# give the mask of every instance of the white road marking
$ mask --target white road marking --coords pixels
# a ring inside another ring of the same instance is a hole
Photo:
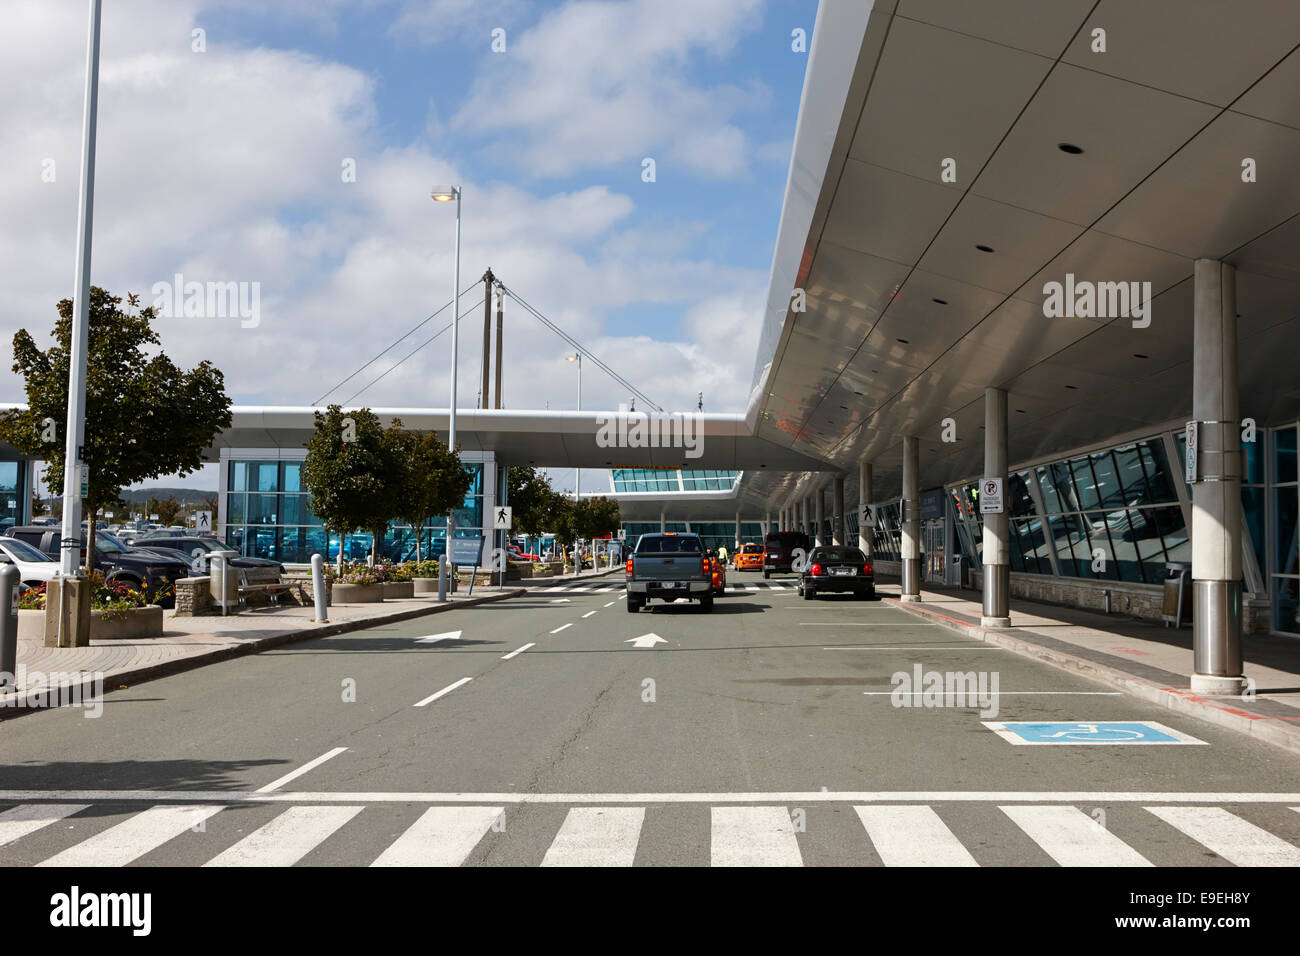
[[[620,593],[618,600],[623,600],[627,598],[627,593],[625,592],[621,594]]]
[[[654,649],[657,644],[664,644],[668,643],[667,641],[655,633],[651,632],[632,639],[627,639],[624,643],[632,643],[634,648],[645,649]]]
[[[1233,864],[1240,866],[1300,866],[1300,849],[1220,807],[1189,806],[1185,807],[1147,806],[1147,810]]]
[[[46,859],[37,865],[44,867],[117,867],[124,866],[196,826],[225,808],[221,805],[211,806],[156,806],[135,814],[126,820]]]
[[[462,634],[461,630],[454,631],[421,637],[416,639],[416,643],[434,643],[446,640],[458,640]]]
[[[819,626],[882,627],[936,627],[937,625],[926,623],[903,623],[881,622],[867,622],[849,621],[847,622],[799,622],[799,626]]]
[[[972,867],[979,865],[933,809],[927,806],[856,806],[855,809],[885,866]]]
[[[502,660],[509,660],[523,652],[535,646],[535,642],[530,642],[515,650],[501,657]]]
[[[0,813],[0,847],[9,844],[29,834],[87,808],[90,804],[55,804],[51,805],[23,804]]]
[[[204,864],[209,867],[287,867],[295,864],[362,810],[362,806],[291,806],[272,820]]]
[[[542,866],[632,866],[645,813],[644,807],[578,807],[570,810],[542,862]]]
[[[278,790],[286,784],[312,770],[332,758],[346,751],[347,747],[336,747],[295,770],[260,788],[256,792],[263,793],[272,792]]]
[[[1026,696],[1031,695],[1054,696],[1121,696],[1123,692],[1093,692],[1071,691],[989,691],[988,696]],[[879,692],[862,692],[866,696],[893,696],[897,691],[881,691]],[[927,693],[946,694],[945,690],[936,690],[934,691],[912,691],[909,696],[920,697]]]
[[[1082,810],[1071,806],[1002,806],[1001,810],[1062,867],[1144,867],[1154,865]]]
[[[585,619],[595,614],[597,610],[592,610],[582,615],[582,618]]]
[[[568,598],[558,598],[553,600],[549,603],[571,603]]]
[[[972,651],[993,651],[1006,649],[997,646],[987,645],[977,642],[972,642],[970,646],[954,645],[931,646],[909,645],[858,645],[826,646],[821,650],[834,651],[867,651],[890,650],[917,650],[934,651],[943,650]]]
[[[603,605],[604,609],[612,606],[616,603],[614,600]]]
[[[564,624],[549,632],[552,636],[553,635],[560,632],[572,626],[572,622]]]
[[[737,806],[711,807],[711,866],[802,866],[802,858],[789,813],[784,806],[738,807]]]
[[[445,687],[412,706],[423,707],[462,686],[470,682],[473,678],[465,677]]]
[[[460,866],[504,811],[502,806],[465,806],[461,807],[431,807],[370,865],[377,867],[431,866],[446,867]]]

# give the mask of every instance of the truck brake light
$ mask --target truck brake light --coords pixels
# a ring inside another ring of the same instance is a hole
[[[629,556],[626,562],[626,574],[629,578],[633,575],[633,558]]]

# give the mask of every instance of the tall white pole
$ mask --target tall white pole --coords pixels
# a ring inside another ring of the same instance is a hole
[[[577,359],[578,381],[577,410],[581,412],[581,392],[582,368],[581,353],[577,351],[576,355]],[[575,500],[580,499],[581,470],[579,466],[576,470],[575,489]]]
[[[62,518],[61,569],[63,575],[72,576],[78,574],[80,551],[81,498],[80,479],[85,422],[86,376],[88,349],[88,322],[93,206],[101,0],[89,0],[90,15],[83,125],[82,174],[80,182],[78,224],[79,241],[75,273],[74,302],[70,353],[64,467],[64,488]],[[94,534],[93,515],[89,515],[90,534]]]
[[[452,333],[448,444],[449,450],[454,451],[456,446],[458,339],[459,307],[459,284],[461,229],[461,209],[462,187],[448,187],[456,201],[455,246],[452,309]],[[445,532],[445,551],[439,566],[439,601],[447,600],[448,578],[450,571],[450,551],[455,529],[454,509],[447,513]],[[445,198],[447,193],[435,193],[434,199]]]

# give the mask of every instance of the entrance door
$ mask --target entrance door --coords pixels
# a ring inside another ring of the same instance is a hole
[[[929,583],[944,584],[947,564],[946,520],[942,518],[925,519],[922,523],[923,581]]]

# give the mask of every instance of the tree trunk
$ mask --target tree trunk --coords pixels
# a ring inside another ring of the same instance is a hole
[[[340,576],[343,572],[344,554],[346,539],[346,532],[340,529],[340,541],[337,559],[337,571]]]
[[[93,575],[95,561],[96,527],[94,518],[96,505],[93,497],[89,496],[83,501],[84,515],[88,532],[88,538],[86,542],[85,573],[88,578]]]

